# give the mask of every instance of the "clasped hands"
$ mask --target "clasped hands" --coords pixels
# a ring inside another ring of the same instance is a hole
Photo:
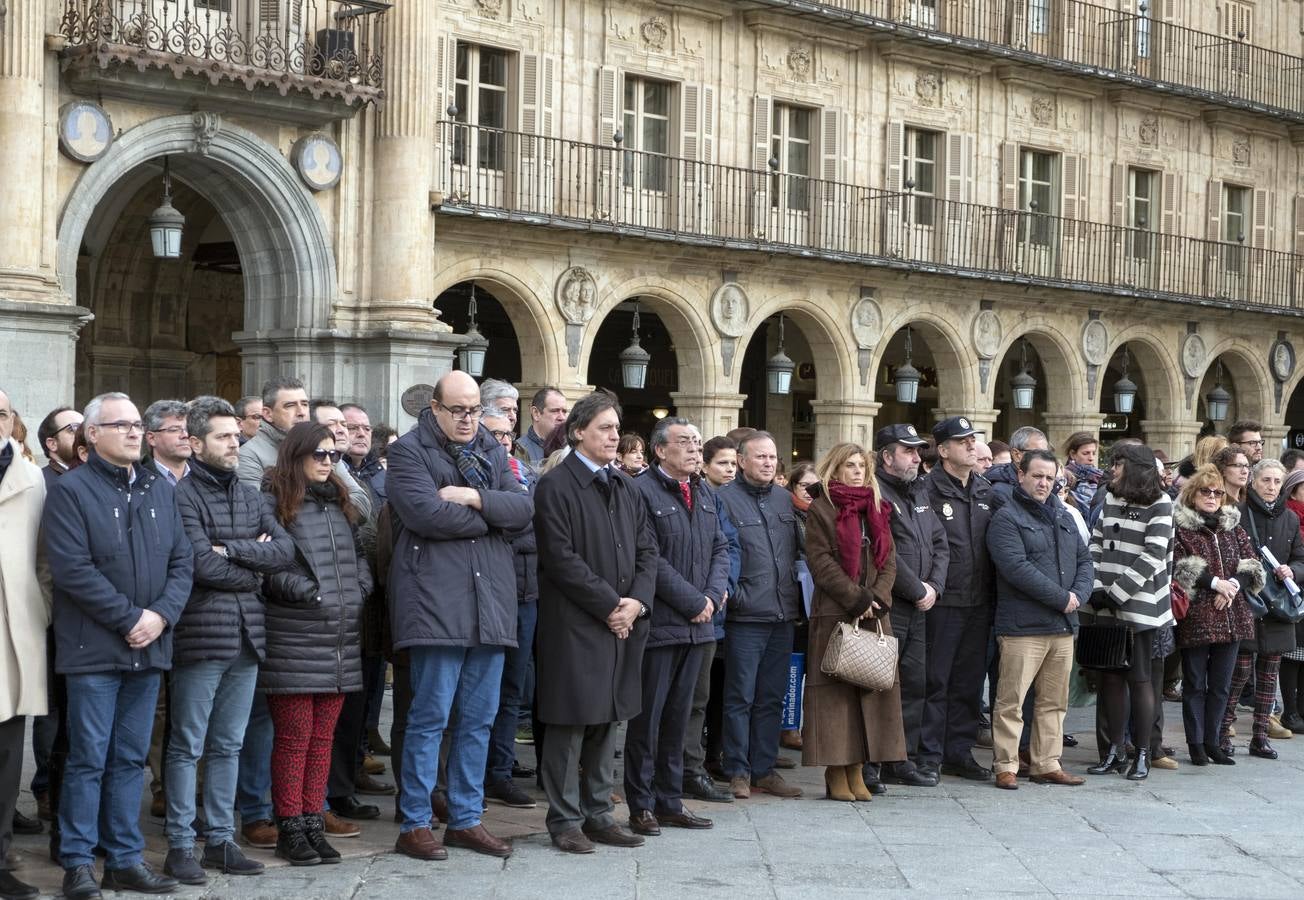
[[[642,608],[641,602],[633,598],[621,597],[616,608],[609,615],[606,620],[609,628],[620,640],[628,637],[632,631],[633,625],[639,616]]]

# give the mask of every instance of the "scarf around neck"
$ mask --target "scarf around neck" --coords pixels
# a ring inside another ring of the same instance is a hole
[[[866,521],[876,569],[881,569],[892,549],[889,512],[890,506],[881,500],[874,504],[874,491],[869,487],[852,487],[832,479],[828,484],[827,495],[837,511],[836,526],[838,549],[843,570],[852,579],[858,581],[861,573],[862,521]]]
[[[474,450],[471,443],[458,443],[448,440],[447,447],[454,459],[460,472],[469,486],[477,489],[486,490],[491,488],[491,476],[492,468],[488,459]]]

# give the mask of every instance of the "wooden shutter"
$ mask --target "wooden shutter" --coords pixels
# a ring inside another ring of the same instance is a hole
[[[1274,249],[1275,241],[1274,194],[1270,191],[1257,189],[1253,191],[1252,232],[1253,246],[1262,249]]]
[[[1017,142],[1007,141],[1002,145],[1001,170],[1001,204],[1003,208],[1014,210],[1018,208],[1019,187],[1018,180],[1018,174],[1020,158],[1020,149]]]
[[[1079,220],[1084,219],[1087,211],[1086,193],[1087,164],[1084,158],[1075,154],[1063,154],[1061,159],[1062,204],[1061,209],[1065,238],[1077,237]]]
[[[1127,209],[1128,183],[1128,166],[1116,163],[1111,166],[1111,215],[1110,222],[1112,226],[1123,227],[1128,225]]]
[[[826,108],[820,111],[821,129],[820,135],[821,167],[821,179],[832,182],[840,181],[843,172],[842,159],[843,138],[842,131],[842,116],[839,110]]]
[[[538,135],[540,124],[540,56],[534,53],[522,53],[520,57],[520,96],[519,131],[526,135]],[[533,141],[526,141],[527,146],[524,150],[528,155],[532,150]]]
[[[549,55],[543,59],[541,94],[541,112],[539,134],[546,137],[554,136],[554,96],[555,60]]]
[[[771,154],[770,145],[771,135],[772,99],[769,95],[754,95],[753,110],[753,146],[752,169],[768,172],[768,161]]]
[[[1293,224],[1294,229],[1293,252],[1298,255],[1304,255],[1304,195],[1296,195],[1294,199]]]
[[[890,192],[899,192],[903,190],[903,177],[902,172],[905,149],[905,124],[899,120],[889,120],[887,126],[885,148],[885,189]]]
[[[947,135],[945,144],[946,200],[952,203],[973,203],[972,193],[974,162],[974,140],[972,135],[952,132]]]
[[[1206,241],[1221,241],[1221,217],[1223,197],[1223,183],[1219,180],[1209,180],[1207,190]]]
[[[681,86],[681,95],[682,99],[680,120],[681,140],[681,155],[685,160],[698,161],[701,150],[701,90],[699,85],[686,83]]]
[[[609,66],[601,66],[598,72],[599,79],[598,94],[598,144],[604,148],[611,148],[620,112],[618,108],[620,97],[620,77],[616,68]]]
[[[709,85],[703,85],[701,96],[701,116],[700,120],[701,150],[701,159],[705,162],[714,162],[715,131],[714,127],[715,119],[715,88]]]
[[[1162,221],[1162,230],[1164,234],[1179,235],[1183,233],[1182,212],[1184,208],[1183,183],[1181,174],[1172,172],[1164,172],[1162,179],[1161,195]]]

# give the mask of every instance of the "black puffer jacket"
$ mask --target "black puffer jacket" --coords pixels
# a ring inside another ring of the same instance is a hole
[[[364,598],[372,589],[371,574],[357,546],[355,532],[342,511],[329,483],[311,486],[295,521],[287,528],[296,548],[295,561],[288,570],[270,576],[267,583],[266,656],[258,677],[259,690],[273,694],[346,693],[362,690],[360,627]]]
[[[263,659],[265,647],[264,603],[261,596],[262,574],[286,569],[294,560],[294,544],[275,518],[273,508],[258,491],[238,480],[235,471],[221,473],[209,468],[200,460],[191,460],[190,473],[176,488],[177,504],[186,533],[195,548],[194,581],[189,600],[173,632],[173,665],[182,665],[208,660],[230,660],[239,654],[245,642]],[[272,541],[259,543],[257,537],[267,533]],[[214,544],[225,548],[225,556],[213,550]]]
[[[1304,582],[1304,542],[1301,537],[1298,517],[1281,498],[1268,506],[1251,487],[1247,493],[1247,500],[1242,506],[1242,525],[1250,536],[1255,550],[1267,545],[1279,563],[1291,567],[1297,585]],[[1242,644],[1242,649],[1267,655],[1292,652],[1296,647],[1296,627],[1293,623],[1279,621],[1270,616],[1256,622],[1256,641],[1248,646]],[[1276,581],[1275,573],[1267,572],[1266,577]]]

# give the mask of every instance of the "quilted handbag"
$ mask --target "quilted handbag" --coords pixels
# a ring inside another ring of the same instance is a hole
[[[839,622],[830,638],[821,662],[821,671],[826,675],[870,691],[891,690],[897,679],[897,638],[884,634],[881,620],[875,619],[875,632],[861,630],[859,620],[853,623]]]
[[[1079,627],[1076,643],[1076,658],[1078,665],[1084,668],[1105,671],[1128,671],[1131,667],[1131,655],[1134,633],[1132,627],[1121,624],[1091,624],[1083,623]]]

